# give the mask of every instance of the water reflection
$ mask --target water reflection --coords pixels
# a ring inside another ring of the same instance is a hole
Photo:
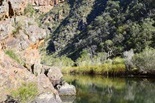
[[[152,78],[151,80],[145,79],[118,78],[105,78],[97,76],[97,77],[86,76],[72,75],[65,75],[64,78],[67,81],[72,84],[76,86],[77,90],[77,94],[76,98],[73,103],[155,103],[155,96],[154,98],[155,90],[155,82]]]
[[[76,97],[74,96],[61,96],[61,101],[62,99],[63,103],[73,103],[75,101]]]

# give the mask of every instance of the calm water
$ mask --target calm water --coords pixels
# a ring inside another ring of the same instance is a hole
[[[69,98],[73,103],[155,103],[155,79],[150,79],[141,78],[143,79],[119,78],[109,78],[101,77],[97,76],[97,77],[86,76],[82,76],[76,75],[77,76],[69,75],[65,75],[64,78],[67,81],[72,84],[76,86],[77,91],[77,95],[75,99],[75,97]]]

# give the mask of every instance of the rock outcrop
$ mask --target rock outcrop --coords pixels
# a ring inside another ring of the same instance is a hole
[[[0,51],[0,82],[0,88],[1,92],[0,94],[1,98],[0,101],[4,101],[6,98],[10,93],[8,90],[14,89],[13,90],[18,88],[18,87],[22,86],[22,83],[33,83],[37,84],[37,85],[39,92],[40,95],[35,99],[35,103],[43,103],[38,101],[44,101],[44,103],[61,103],[61,99],[60,99],[59,95],[74,95],[76,94],[75,87],[71,85],[66,84],[61,84],[62,73],[61,72],[59,69],[60,68],[52,67],[48,67],[49,72],[47,73],[48,77],[43,73],[39,74],[36,76],[30,72],[22,66],[15,61],[13,60],[1,50]],[[60,85],[60,87],[58,90],[58,92],[54,86],[55,85]]]
[[[24,12],[25,7],[26,9],[27,3],[25,0],[1,0],[1,1],[0,5],[1,3],[0,8],[0,19],[2,19],[9,18],[10,16],[10,18],[14,16],[18,16],[23,14]]]
[[[22,66],[15,61],[13,60],[1,50],[0,51],[0,82],[1,80],[0,84],[0,88],[1,92],[0,94],[1,98],[0,101],[4,101],[5,98],[9,93],[8,89],[16,89],[22,85],[22,83],[32,83],[30,82],[36,83],[40,94],[49,92],[52,93],[54,94],[52,95],[58,95],[58,93],[56,89],[55,90],[51,82],[46,76],[47,75],[41,74],[37,76],[33,75],[32,73],[28,71]]]
[[[0,84],[0,88],[1,92],[0,95],[1,97],[0,102],[2,99],[3,101],[6,95],[7,95],[9,91],[6,90],[10,89],[15,89],[22,85],[23,81],[24,83],[31,82],[36,82],[37,80],[37,78],[25,69],[15,61],[13,60],[2,51],[0,51],[0,82],[1,80]]]
[[[44,40],[47,35],[46,30],[42,28],[40,28],[34,19],[26,16],[23,16],[24,10],[29,3],[33,4],[35,6],[41,6],[39,7],[47,6],[51,6],[51,7],[58,4],[59,2],[63,2],[63,0],[59,1],[60,0],[0,0],[0,82],[0,91],[1,89],[0,96],[1,96],[0,101],[16,101],[15,99],[10,96],[6,96],[10,94],[10,90],[15,90],[19,88],[24,83],[28,84],[29,83],[33,83],[37,84],[38,91],[39,91],[38,96],[34,101],[38,103],[60,103],[62,102],[59,96],[58,88],[55,86],[59,85],[63,86],[62,79],[63,76],[59,68],[55,67],[52,67],[41,64],[41,56],[39,52],[39,47],[43,45],[44,44]]]
[[[35,8],[43,12],[47,12],[51,9],[54,8],[52,7],[62,2],[64,2],[64,0],[1,0],[0,3],[0,20],[3,20],[7,18],[11,18],[15,16],[19,16],[24,14],[24,11],[28,4],[30,4],[34,6],[34,8]]]

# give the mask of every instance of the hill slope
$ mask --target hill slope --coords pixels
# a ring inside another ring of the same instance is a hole
[[[69,0],[65,2],[65,3],[55,7],[48,13],[44,16],[42,20],[41,20],[45,27],[49,29],[51,35],[48,41],[48,44],[46,49],[48,54],[55,54],[59,57],[64,55],[69,57],[75,60],[80,56],[83,50],[86,50],[88,54],[95,55],[100,52],[104,52],[109,53],[111,57],[120,56],[122,55],[124,51],[132,49],[136,52],[140,52],[146,47],[155,47],[155,18],[155,2],[152,0],[147,1],[145,0],[88,0],[90,1],[82,0]]]

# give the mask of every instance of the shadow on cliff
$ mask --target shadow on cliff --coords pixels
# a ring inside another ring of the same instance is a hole
[[[92,35],[90,35],[86,32],[88,31],[87,28],[87,27],[85,28],[87,29],[82,30],[81,33],[75,36],[71,40],[70,39],[71,43],[68,43],[66,47],[60,52],[59,53],[58,55],[61,56],[65,54],[67,54],[67,56],[73,59],[74,60],[75,60],[80,56],[80,52],[85,48],[91,47],[91,45],[97,45],[96,42],[95,42],[92,40],[87,39]],[[87,26],[92,23],[95,19],[95,18],[103,13],[106,7],[107,1],[109,0],[95,0],[92,10],[88,15],[86,18],[87,20],[87,25],[85,26]],[[76,45],[80,42],[82,41],[84,41],[86,42],[81,44],[77,47]]]
[[[77,9],[73,7],[76,5],[79,5],[82,0],[77,0],[79,1],[75,0],[68,0],[69,6],[70,4],[70,9],[69,14],[60,24],[53,33],[53,34],[55,37],[56,39],[57,35],[54,34],[59,34],[60,32],[61,27],[62,27],[66,26],[69,22],[70,16],[71,18],[74,14],[74,10]],[[56,52],[56,50],[55,46],[53,42],[53,41],[52,37],[51,39],[48,43],[48,47],[46,48],[47,54],[50,54]]]
[[[94,19],[98,16],[102,14],[102,11],[103,13],[106,7],[107,1],[109,0],[96,0],[94,3],[93,8],[89,15],[87,16],[87,20],[88,26],[93,20],[94,22]]]
[[[73,37],[73,38],[69,40],[71,42],[67,44],[63,49],[62,47],[60,52],[59,50],[58,54],[59,56],[66,55],[74,60],[76,60],[80,55],[80,51],[81,51],[86,48],[90,48],[93,45],[98,45],[96,41],[94,39],[93,34],[89,34],[89,31],[92,31],[87,29],[89,29],[88,26],[92,24],[96,17],[101,15],[103,14],[105,9],[107,5],[107,1],[109,0],[95,0],[93,5],[92,10],[85,19],[86,19],[87,24],[84,26],[86,26],[85,29],[79,31],[81,32],[79,33]],[[120,16],[122,12],[123,15],[124,13],[125,20],[122,20],[123,25],[124,24],[128,21],[135,22],[135,21],[139,21],[142,19],[143,19],[149,15],[146,14],[150,13],[148,11],[150,7],[149,6],[146,8],[145,9],[145,5],[141,6],[143,7],[136,10],[134,9],[137,5],[136,0],[118,0],[120,1]],[[76,8],[77,10],[79,6],[82,6],[81,3],[82,0],[68,0],[69,5],[70,3],[70,8],[71,8],[68,16],[63,20],[59,26],[54,32],[52,35],[54,35],[56,39],[57,38],[59,37],[60,32],[64,32],[60,30],[64,27],[69,24],[70,24],[69,20],[71,19],[69,18],[76,18]],[[50,53],[57,51],[55,49],[52,51],[53,50],[49,48],[51,47],[55,47],[54,43],[53,42],[54,38],[52,36],[51,38],[51,42],[50,40],[47,50]],[[129,12],[130,13],[126,13],[125,14],[126,11],[128,8]],[[139,2],[146,4],[146,3],[140,0]],[[151,6],[154,7],[154,6],[155,5]],[[133,15],[130,14],[132,13]],[[76,29],[78,30],[77,27]],[[68,38],[63,38],[66,39]],[[149,5],[151,5],[150,3]],[[97,38],[99,38],[98,36]]]

